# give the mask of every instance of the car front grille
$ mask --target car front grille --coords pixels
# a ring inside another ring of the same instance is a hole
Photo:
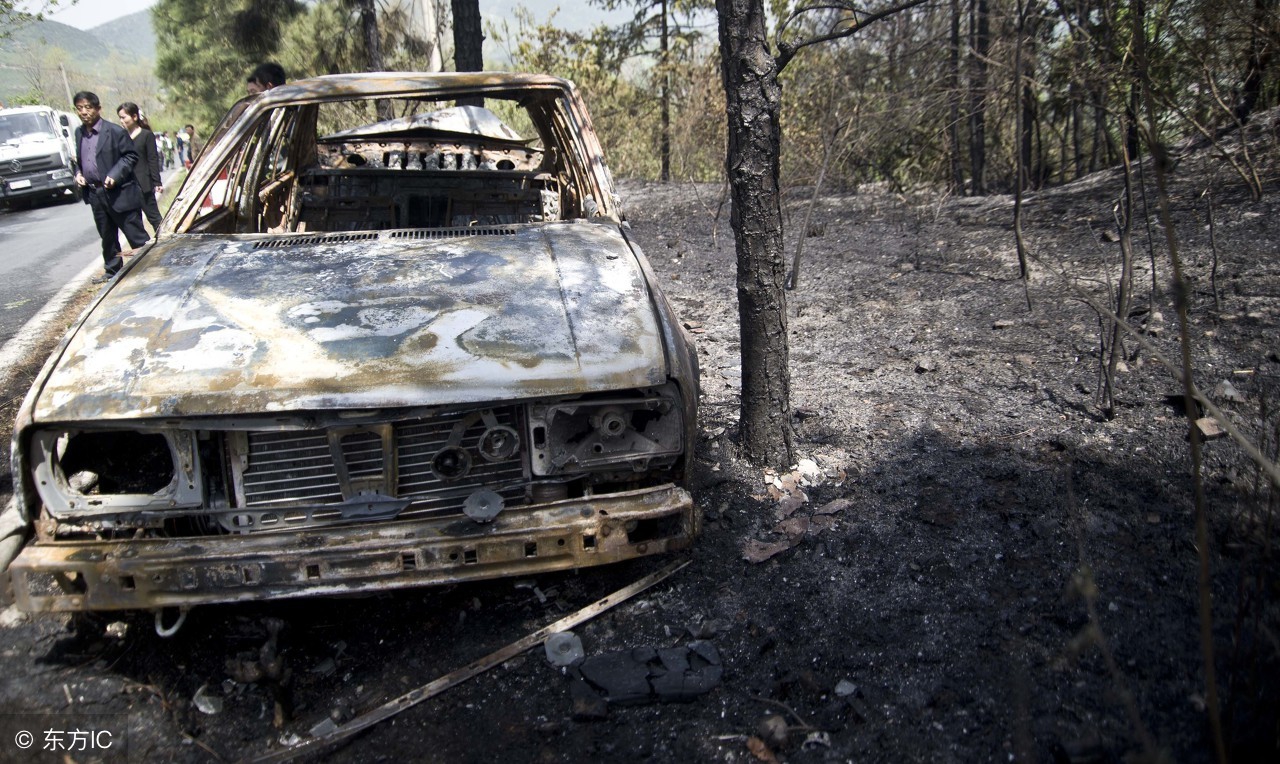
[[[0,162],[0,176],[9,177],[21,177],[34,172],[56,169],[63,167],[62,157],[58,154],[31,157],[24,157],[17,161],[7,160]]]
[[[520,407],[509,407],[456,412],[441,416],[378,426],[296,431],[248,432],[245,465],[236,475],[242,506],[232,511],[223,527],[237,532],[300,527],[343,519],[342,506],[357,497],[374,496],[381,500],[399,499],[408,505],[395,515],[400,519],[461,514],[464,500],[483,488],[500,494],[508,507],[527,503],[529,488],[523,446],[507,456],[491,459],[480,454],[480,440],[493,425],[520,433],[523,420]],[[445,449],[461,449],[470,467],[457,477],[442,478],[432,467],[433,459]]]

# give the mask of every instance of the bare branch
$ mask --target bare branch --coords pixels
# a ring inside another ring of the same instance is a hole
[[[823,3],[799,8],[789,16],[783,28],[807,12],[818,10],[842,10],[850,12],[853,17],[838,19],[832,31],[796,42],[783,41],[779,36],[777,43],[779,53],[776,58],[777,69],[780,73],[798,51],[806,47],[851,36],[873,23],[882,19],[925,3],[930,0],[906,0],[897,4],[889,6],[873,12],[860,11],[851,3]]]

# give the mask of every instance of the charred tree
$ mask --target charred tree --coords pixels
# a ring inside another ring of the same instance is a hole
[[[660,43],[660,52],[659,65],[661,81],[660,92],[660,181],[667,183],[670,179],[670,158],[671,152],[670,129],[670,82],[668,0],[661,0]]]
[[[964,185],[963,170],[960,153],[960,135],[959,131],[960,111],[960,9],[959,0],[950,0],[949,55],[947,73],[948,104],[949,108],[947,133],[950,168],[950,183],[953,193],[964,194]]]
[[[742,362],[741,443],[746,456],[754,463],[785,467],[793,463],[794,439],[790,401],[789,358],[785,292],[786,264],[784,260],[779,180],[781,139],[780,121],[781,89],[778,76],[792,58],[805,47],[847,37],[877,21],[921,4],[926,0],[909,0],[871,12],[842,1],[834,4],[848,13],[829,15],[829,6],[804,6],[792,12],[780,25],[777,56],[772,55],[765,40],[766,16],[762,0],[717,0],[722,75],[726,96],[728,147],[726,165],[732,200],[731,225],[734,232],[737,257],[737,290]],[[783,41],[782,36],[794,21],[820,10],[832,21],[819,31],[797,40]]]
[[[1277,0],[1254,0],[1249,49],[1245,59],[1244,72],[1233,114],[1237,123],[1242,126],[1247,123],[1261,95],[1264,75],[1273,57],[1275,43],[1268,44],[1268,26],[1274,27],[1278,24],[1275,20]]]
[[[1017,10],[1017,36],[1015,48],[1014,83],[1015,112],[1017,121],[1016,131],[1019,136],[1020,147],[1017,153],[1017,162],[1015,182],[1014,228],[1016,248],[1020,272],[1029,311],[1032,308],[1029,287],[1029,275],[1025,243],[1022,231],[1023,192],[1026,186],[1030,153],[1030,131],[1027,121],[1027,111],[1025,100],[1030,89],[1024,85],[1023,59],[1027,9],[1026,4],[1019,0]]]
[[[762,0],[716,0],[728,123],[727,171],[731,189],[731,219],[737,254],[737,289],[742,355],[741,444],[752,462],[785,466],[792,462],[794,437],[791,418],[784,259],[779,186],[781,88],[778,81],[779,67],[765,41],[765,15]]]
[[[452,0],[455,70],[459,72],[483,71],[483,42],[484,38],[478,0]],[[483,98],[467,98],[457,100],[457,105],[466,105],[483,106]]]
[[[478,0],[452,0],[455,70],[461,72],[483,70],[483,43],[484,37]]]
[[[988,58],[990,43],[989,16],[987,0],[973,0],[970,9],[970,33],[971,37],[969,71],[970,101],[969,119],[970,127],[970,168],[972,180],[972,194],[985,196],[985,135],[986,131],[985,118]]]
[[[380,35],[375,5],[375,0],[358,0],[358,6],[362,32],[365,44],[367,57],[367,66],[366,71],[376,72],[385,71],[385,64],[382,56]]]
[[[375,0],[358,0],[359,15],[367,53],[367,71],[375,72],[386,71],[381,49],[381,37],[376,15]],[[387,120],[393,117],[390,101],[384,99],[380,99],[375,102],[375,107],[380,120]]]

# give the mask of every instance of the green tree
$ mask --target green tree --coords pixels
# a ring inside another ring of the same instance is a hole
[[[515,70],[547,73],[574,81],[589,105],[595,127],[607,149],[611,168],[624,177],[657,178],[662,170],[655,140],[660,130],[660,114],[643,73],[637,81],[622,75],[628,56],[614,29],[602,26],[584,33],[557,27],[554,17],[542,24],[535,21],[527,10],[517,9],[513,25],[504,22],[488,31]],[[712,50],[691,53],[681,61],[679,73],[672,78],[671,143],[671,169],[673,176],[705,180],[719,179],[723,171],[724,123],[722,117],[723,91],[716,73],[719,61]]]
[[[597,5],[611,11],[629,7],[633,9],[632,20],[608,30],[611,46],[622,60],[643,56],[651,59],[650,86],[656,89],[659,106],[658,152],[660,166],[658,179],[664,182],[670,180],[672,141],[673,79],[681,69],[680,60],[694,50],[702,35],[693,24],[697,12],[713,7],[711,0],[591,0]]]
[[[34,11],[25,11],[17,7],[16,0],[0,0],[0,40],[8,38],[19,26],[34,21],[42,20],[46,14],[51,13],[60,7],[64,8],[75,4],[77,0],[66,2],[62,0],[44,0],[36,5]]]
[[[350,0],[318,0],[290,21],[283,31],[277,59],[294,78],[369,70],[370,60],[367,32],[360,6]],[[409,70],[439,71],[440,58],[437,29],[425,29],[407,14],[405,3],[377,7],[376,28],[382,69],[394,71]]]
[[[210,3],[203,0],[159,0],[151,12],[160,53],[156,63],[157,73],[168,94],[168,99],[176,112],[193,121],[206,131],[223,116],[234,101],[243,96],[245,76],[259,63],[274,56],[279,46],[280,36],[288,20],[303,10],[297,0],[228,0],[222,3]]]

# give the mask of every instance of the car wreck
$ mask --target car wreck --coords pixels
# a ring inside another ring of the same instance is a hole
[[[16,605],[30,612],[189,608],[201,604],[368,592],[591,566],[687,547],[699,531],[699,515],[687,488],[694,442],[698,375],[696,354],[629,231],[587,112],[571,83],[538,75],[377,73],[326,76],[290,84],[241,101],[217,130],[177,196],[156,242],[138,252],[72,328],[37,377],[18,415],[12,447],[16,503],[33,536],[8,568]]]

